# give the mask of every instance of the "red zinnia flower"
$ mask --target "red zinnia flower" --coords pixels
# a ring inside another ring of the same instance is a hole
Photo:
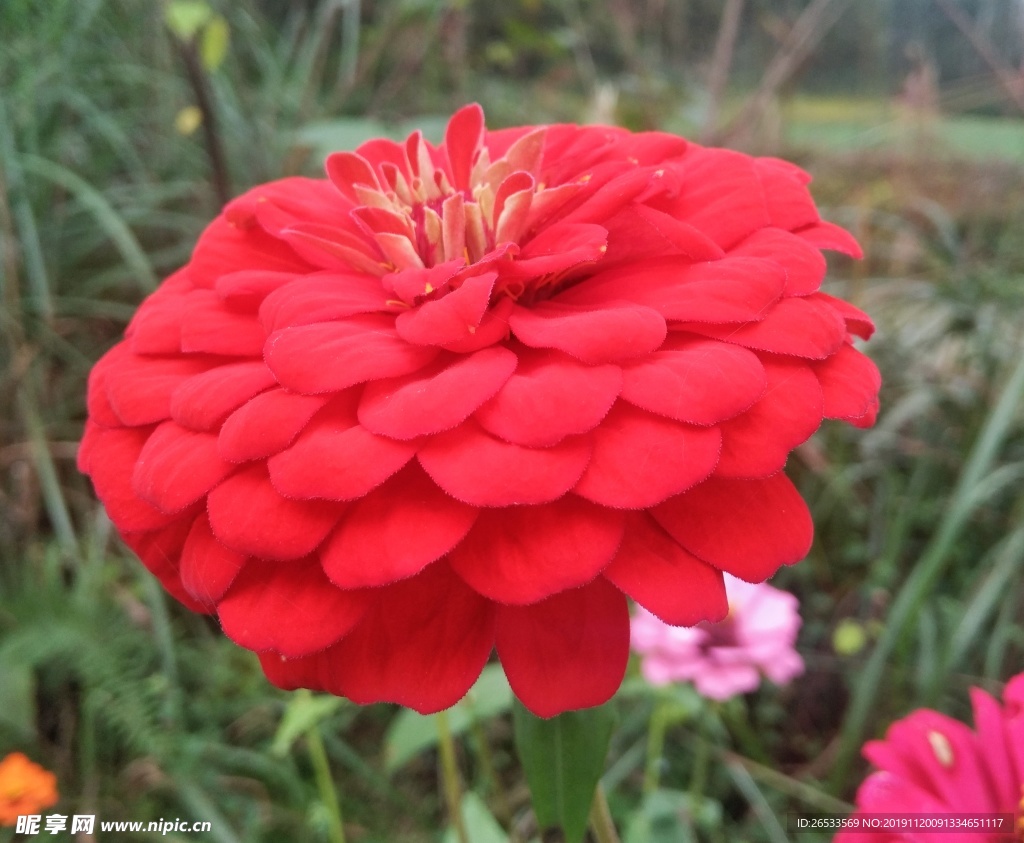
[[[861,311],[817,290],[826,270],[820,248],[859,251],[849,234],[819,219],[801,170],[781,161],[698,147],[671,135],[569,125],[486,132],[479,106],[456,113],[439,148],[415,133],[403,144],[379,139],[327,159],[328,180],[291,178],[258,187],[231,203],[203,234],[189,263],[143,303],[125,336],[95,367],[89,385],[89,419],[79,458],[122,535],[171,593],[193,609],[217,613],[227,635],[259,655],[271,682],[321,689],[364,703],[387,699],[427,712],[450,706],[466,692],[495,647],[516,695],[540,716],[602,703],[618,688],[629,653],[627,595],[672,624],[691,624],[727,613],[722,570],[756,582],[806,555],[813,531],[806,506],[782,470],[788,454],[830,416],[869,426],[877,409],[878,371],[851,343],[851,332],[867,338],[873,326]]]
[[[919,709],[889,727],[885,740],[866,743],[862,754],[879,769],[864,780],[857,794],[858,811],[851,816],[864,820],[868,814],[923,814],[926,818],[960,815],[970,824],[956,827],[956,833],[915,830],[897,831],[843,832],[836,837],[836,843],[897,843],[901,841],[947,841],[953,839],[970,843],[1024,840],[1024,727],[1024,673],[1010,680],[1004,691],[1003,706],[979,688],[970,689],[976,729],[933,710]],[[1015,816],[1012,824],[1005,820],[1000,828],[991,826],[996,814]]]

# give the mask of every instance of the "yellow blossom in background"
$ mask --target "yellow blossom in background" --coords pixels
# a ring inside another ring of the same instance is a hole
[[[56,776],[28,759],[25,755],[18,751],[7,755],[0,763],[0,826],[15,824],[19,815],[32,814],[57,803],[59,797],[56,784]]]
[[[194,105],[190,105],[181,109],[177,114],[174,121],[175,130],[180,134],[184,136],[189,136],[202,124],[202,112],[200,108]]]

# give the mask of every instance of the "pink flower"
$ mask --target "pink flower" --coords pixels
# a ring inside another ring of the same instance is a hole
[[[915,813],[932,816],[954,814],[986,815],[1018,813],[1012,829],[1004,821],[1002,829],[963,829],[955,833],[889,832],[844,832],[835,837],[836,843],[886,843],[892,841],[982,843],[1010,842],[1024,839],[1020,816],[1024,786],[1024,672],[1011,679],[1003,693],[1004,706],[979,688],[970,689],[976,729],[931,709],[919,709],[890,727],[884,740],[867,742],[862,754],[878,768],[862,784],[857,793],[858,811],[851,816],[864,819],[866,814]]]
[[[725,583],[729,607],[729,614],[719,623],[702,622],[694,627],[670,626],[642,607],[632,620],[632,648],[642,656],[642,673],[654,686],[690,680],[703,696],[720,701],[757,689],[762,674],[777,684],[785,684],[804,671],[803,661],[793,647],[801,623],[797,600],[793,595],[764,584],[751,584],[726,574]]]

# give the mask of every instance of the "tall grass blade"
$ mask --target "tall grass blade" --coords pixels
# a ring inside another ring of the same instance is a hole
[[[31,154],[23,154],[20,159],[25,172],[33,174],[63,188],[76,197],[84,208],[89,211],[117,248],[144,292],[151,292],[160,283],[150,261],[130,228],[100,191],[69,169],[44,158]]]
[[[842,732],[840,749],[832,772],[831,783],[834,792],[845,780],[854,756],[863,740],[872,709],[876,703],[889,658],[916,615],[923,601],[949,562],[953,546],[981,498],[978,491],[1012,428],[1018,406],[1024,393],[1024,358],[1020,358],[973,446],[936,533],[919,560],[894,602],[883,632],[854,689],[852,702]]]

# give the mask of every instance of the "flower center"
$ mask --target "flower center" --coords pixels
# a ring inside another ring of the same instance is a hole
[[[739,631],[734,612],[730,609],[729,613],[722,621],[714,623],[703,620],[697,627],[701,629],[707,634],[701,645],[704,650],[719,648],[735,647],[739,645]]]
[[[522,137],[499,159],[491,163],[488,149],[478,139],[447,167],[427,145],[418,131],[405,142],[405,168],[393,162],[383,162],[375,168],[353,152],[334,155],[328,165],[334,181],[363,205],[353,212],[367,233],[374,238],[393,270],[429,268],[455,259],[474,264],[501,246],[517,244],[536,217],[538,209],[549,207],[558,190],[546,190],[537,180],[545,132],[542,128]],[[458,147],[448,153],[450,158],[459,154]]]

